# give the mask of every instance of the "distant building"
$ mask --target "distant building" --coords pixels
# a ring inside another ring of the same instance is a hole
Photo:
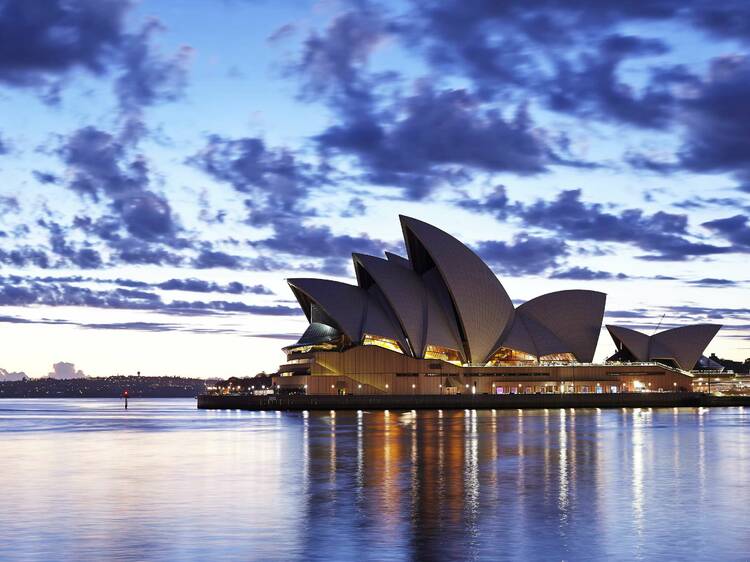
[[[480,393],[597,392],[691,390],[692,369],[719,326],[702,325],[663,332],[653,338],[624,328],[608,327],[620,335],[615,360],[600,364],[592,363],[603,320],[606,295],[597,291],[567,290],[545,294],[516,307],[495,274],[473,251],[445,232],[420,220],[401,216],[401,222],[408,258],[386,252],[386,259],[353,253],[357,286],[324,279],[288,279],[288,283],[311,324],[298,341],[284,349],[288,359],[273,379],[281,392],[306,392],[310,394],[383,393],[403,394]],[[622,340],[637,342],[633,350]],[[643,337],[650,339],[643,354]]]

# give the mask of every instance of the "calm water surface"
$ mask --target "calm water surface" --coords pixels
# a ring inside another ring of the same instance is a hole
[[[0,560],[442,560],[465,559],[520,560],[746,560],[750,558],[750,408],[499,411],[284,413],[197,411],[194,400],[134,400],[126,413],[120,400],[1,400],[0,405],[0,450],[2,461],[0,504]]]

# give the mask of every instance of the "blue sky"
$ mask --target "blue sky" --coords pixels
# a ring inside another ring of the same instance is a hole
[[[647,330],[705,321],[725,324],[707,351],[740,360],[750,356],[750,304],[746,261],[750,253],[750,57],[750,6],[743,2],[476,1],[188,1],[111,2],[102,0],[0,0],[0,368],[41,376],[58,360],[71,361],[90,375],[135,373],[225,377],[274,370],[283,359],[280,348],[294,340],[306,323],[283,279],[315,275],[353,281],[350,252],[403,251],[397,214],[407,214],[435,224],[471,245],[494,269],[513,298],[520,302],[549,291],[577,287],[607,292],[607,321]],[[595,358],[608,357],[613,346],[604,333]]]

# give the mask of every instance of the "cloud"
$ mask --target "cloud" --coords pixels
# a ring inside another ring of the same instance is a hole
[[[72,245],[66,238],[66,232],[57,222],[41,220],[37,221],[39,225],[45,228],[49,231],[49,237],[52,253],[58,256],[64,260],[63,264],[57,265],[72,265],[82,269],[99,269],[102,265],[102,258],[98,251],[89,247],[78,248]]]
[[[732,243],[735,251],[742,252],[750,252],[750,224],[746,215],[736,215],[731,217],[705,222],[703,226],[722,236]]]
[[[26,245],[12,250],[8,250],[0,249],[0,263],[10,266],[20,268],[29,266],[33,266],[45,269],[51,267],[49,256],[43,251]]]
[[[692,171],[703,172],[740,172],[750,175],[750,110],[745,102],[750,94],[750,59],[745,56],[736,55],[717,58],[712,61],[707,79],[702,82],[698,91],[683,101],[683,108],[685,112],[686,136],[685,142],[679,154],[680,166]]]
[[[622,279],[628,278],[627,274],[621,273],[614,274],[610,272],[598,270],[593,270],[587,267],[575,266],[566,269],[553,272],[550,276],[551,279],[595,280]]]
[[[178,237],[182,230],[166,198],[150,190],[149,165],[143,156],[134,152],[133,147],[112,134],[88,125],[77,130],[67,137],[57,151],[68,171],[69,180],[66,187],[96,202],[105,200],[110,214],[95,221],[88,217],[78,217],[74,222],[75,226],[98,236],[110,245],[119,259],[126,263],[179,263],[182,259],[166,250],[151,246],[163,244],[176,248],[184,248],[188,242]]]
[[[50,172],[46,172],[34,170],[32,172],[33,177],[40,183],[44,185],[55,185],[60,183],[60,178],[56,175]]]
[[[490,192],[480,199],[476,199],[467,195],[455,201],[458,206],[475,212],[488,213],[494,216],[500,220],[505,220],[514,207],[511,203],[504,185],[496,185]]]
[[[306,40],[298,60],[289,73],[301,80],[303,100],[323,100],[335,115],[338,121],[314,138],[322,155],[354,159],[363,173],[361,181],[400,188],[409,199],[421,199],[443,184],[456,184],[470,179],[473,169],[488,172],[510,172],[523,175],[543,173],[550,164],[583,165],[556,154],[545,133],[536,127],[524,104],[506,104],[503,111],[496,106],[490,108],[468,88],[440,88],[436,82],[426,78],[415,83],[410,93],[404,94],[398,86],[402,77],[396,72],[377,72],[370,70],[368,62],[375,49],[392,37],[404,39],[405,27],[400,23],[366,7],[337,16],[323,33],[313,32]]]
[[[53,281],[45,281],[40,278],[21,278],[14,276],[0,279],[0,306],[26,306],[31,305],[54,306],[78,306],[122,310],[137,310],[184,316],[196,316],[235,313],[242,313],[271,316],[299,316],[299,308],[280,305],[257,305],[236,301],[215,300],[205,301],[194,301],[180,300],[164,301],[159,295],[148,291],[119,288],[112,290],[98,290],[65,282]]]
[[[555,199],[549,200],[538,199],[532,203],[510,202],[504,186],[498,186],[482,198],[463,197],[457,204],[472,211],[488,213],[503,221],[509,218],[519,220],[524,228],[535,228],[559,233],[567,241],[586,241],[590,240],[628,244],[650,253],[638,257],[647,260],[665,260],[682,261],[692,257],[724,254],[734,251],[733,247],[690,241],[687,215],[669,213],[661,211],[649,215],[640,209],[626,209],[608,212],[602,204],[585,202],[581,199],[582,193],[580,189],[560,191]],[[726,230],[729,226],[712,225],[706,222],[705,227]],[[741,238],[741,228],[736,235]]]
[[[475,246],[476,251],[487,263],[504,272],[517,275],[530,274],[538,274],[549,268],[558,266],[560,258],[565,257],[568,253],[568,248],[564,241],[554,238],[545,238],[529,236],[516,236],[512,242],[507,242],[490,240],[478,242]]]
[[[358,8],[335,17],[323,34],[313,32],[306,38],[298,61],[287,69],[288,74],[302,77],[302,96],[309,99],[327,98],[330,103],[339,105],[342,111],[349,111],[356,106],[360,111],[373,106],[375,79],[364,72],[369,58],[375,49],[385,38],[396,30],[396,24],[382,17],[379,11],[372,10],[368,5],[361,4]],[[387,76],[377,76],[383,81]]]
[[[0,368],[0,382],[20,381],[28,378],[25,372],[11,372],[5,369]]]
[[[312,190],[323,182],[311,166],[301,161],[293,151],[282,148],[269,148],[261,138],[228,139],[217,135],[211,135],[203,149],[187,161],[215,179],[229,184],[237,191],[250,197],[244,202],[249,212],[249,223],[258,226],[268,225],[278,218],[296,219],[314,214],[304,203]]]
[[[0,134],[0,156],[8,155],[11,151],[11,147],[9,141],[8,141],[4,138],[2,134]]]
[[[186,64],[191,50],[184,46],[170,58],[165,58],[153,47],[153,36],[164,28],[157,19],[148,20],[138,32],[132,33],[127,30],[127,21],[133,2],[126,0],[81,0],[74,2],[63,0],[46,0],[42,2],[5,2],[0,7],[0,82],[16,87],[29,87],[39,89],[47,102],[58,103],[63,85],[74,70],[82,70],[96,76],[103,76],[115,70],[122,71],[115,83],[115,92],[120,101],[121,111],[125,117],[133,117],[144,106],[175,99],[179,96],[186,82]]]
[[[228,254],[222,251],[202,250],[199,254],[193,261],[193,266],[199,269],[217,268],[240,269],[244,268],[242,258],[238,256]]]
[[[82,370],[76,370],[74,363],[64,362],[59,362],[54,364],[53,365],[53,371],[47,374],[49,378],[65,380],[63,379],[70,379],[85,378],[86,376]]]
[[[625,209],[616,213],[605,211],[601,204],[581,201],[581,190],[567,190],[559,193],[556,199],[550,201],[538,200],[532,204],[519,207],[516,213],[526,227],[542,228],[559,232],[569,240],[592,240],[629,244],[651,253],[640,257],[644,259],[681,261],[691,257],[723,254],[732,251],[730,247],[689,241],[687,215],[667,213],[662,211],[649,215],[638,209]]]
[[[732,286],[736,285],[736,282],[728,279],[714,278],[704,278],[700,279],[688,281],[689,284],[700,286],[709,287]]]
[[[186,46],[181,47],[172,58],[167,59],[155,52],[151,42],[155,34],[164,30],[164,26],[157,20],[152,19],[145,23],[138,33],[128,36],[123,43],[122,60],[123,72],[116,82],[115,88],[123,113],[132,116],[143,107],[166,101],[174,101],[181,96],[187,82],[187,66],[192,50]]]
[[[536,130],[525,108],[521,105],[510,118],[495,110],[487,110],[466,90],[436,90],[422,83],[411,96],[397,101],[388,117],[362,113],[331,127],[315,138],[323,153],[354,156],[365,171],[365,179],[372,183],[402,187],[409,198],[421,199],[442,183],[460,182],[466,178],[464,167],[492,172],[511,172],[522,175],[542,174],[556,158],[540,132]]]
[[[170,279],[154,286],[160,289],[165,290],[175,290],[202,293],[218,293],[241,294],[246,293],[251,294],[270,295],[274,293],[271,290],[262,285],[247,286],[239,282],[232,282],[226,285],[217,284],[217,283],[194,278],[186,279]]]
[[[103,74],[106,70],[113,53],[122,47],[125,38],[124,23],[125,15],[129,8],[129,3],[117,0],[85,0],[73,3],[60,0],[50,0],[43,2],[4,2],[0,9],[0,81],[15,86],[38,86],[47,85],[55,78],[75,68],[82,68],[94,74]]]
[[[646,128],[665,128],[671,123],[676,102],[674,94],[669,90],[672,80],[666,80],[666,73],[658,80],[651,80],[641,93],[618,78],[618,67],[629,58],[665,54],[669,48],[660,40],[613,34],[603,39],[594,51],[583,54],[575,64],[561,59],[557,64],[556,75],[549,85],[548,104],[551,109],[584,117],[596,117],[602,120],[619,122]]]
[[[257,249],[270,251],[275,254],[286,254],[291,256],[321,260],[321,264],[304,263],[300,268],[318,271],[334,275],[345,275],[350,267],[350,255],[354,252],[373,254],[379,254],[386,250],[397,250],[392,244],[371,237],[364,233],[358,235],[336,234],[327,226],[319,226],[303,225],[296,221],[277,221],[274,225],[273,235],[264,239],[250,242],[251,246]]]

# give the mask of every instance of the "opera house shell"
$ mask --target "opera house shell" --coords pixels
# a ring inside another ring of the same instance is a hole
[[[414,357],[440,359],[459,364],[484,365],[507,362],[565,361],[592,362],[603,318],[606,295],[600,292],[577,290],[553,292],[533,299],[516,308],[498,278],[478,256],[452,236],[422,221],[402,216],[401,223],[409,259],[388,253],[386,259],[360,254],[353,254],[357,285],[321,279],[289,279],[289,284],[311,325],[294,347],[321,345],[341,349],[355,345],[376,345]]]
[[[674,365],[685,370],[693,370],[700,359],[703,352],[712,339],[718,332],[721,326],[716,324],[697,324],[672,329],[649,335],[626,327],[610,325],[606,326],[617,347],[617,353],[608,359],[614,361],[656,361]]]
[[[279,369],[279,378],[293,376],[295,381],[283,380],[283,384],[308,388],[309,382],[296,375],[322,374],[340,377],[324,389],[351,392],[353,387],[379,392],[410,388],[403,377],[419,377],[410,382],[412,389],[422,388],[423,393],[437,390],[438,385],[420,379],[441,373],[440,391],[446,385],[480,388],[476,379],[464,381],[459,377],[519,375],[533,367],[535,376],[546,376],[551,370],[540,371],[539,366],[578,366],[572,377],[599,376],[596,383],[615,389],[605,380],[612,370],[590,370],[602,326],[606,299],[605,293],[585,290],[565,290],[541,295],[516,307],[498,278],[474,252],[451,235],[421,220],[400,216],[407,257],[385,252],[385,258],[353,253],[357,285],[316,278],[288,279],[289,285],[310,324],[297,343],[284,348],[288,362]],[[691,337],[684,346],[667,331],[645,346],[639,333],[612,327],[628,352],[619,354],[636,362],[665,357],[674,358],[675,372],[688,368],[697,349],[696,361],[705,347],[691,335],[705,332],[700,327],[683,332]],[[481,380],[488,392],[507,389],[502,382]],[[589,371],[581,372],[581,365],[588,365]],[[568,371],[555,371],[560,378]]]

